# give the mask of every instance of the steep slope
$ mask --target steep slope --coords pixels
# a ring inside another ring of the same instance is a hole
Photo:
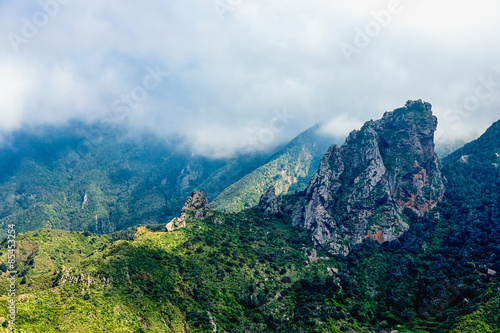
[[[100,233],[108,233],[142,223],[163,224],[179,213],[183,203],[195,187],[207,188],[209,197],[214,198],[226,187],[269,160],[270,155],[257,155],[227,160],[215,160],[193,155],[185,149],[184,141],[177,137],[167,141],[157,137],[145,135],[129,137],[125,128],[109,128],[92,124],[74,122],[66,125],[39,128],[13,133],[8,144],[0,149],[0,226],[15,222],[19,232],[44,228],[56,228],[70,230],[87,230]],[[220,170],[224,169],[224,177],[216,177]],[[0,228],[0,236],[5,235],[6,228]]]
[[[222,193],[211,202],[210,206],[215,209],[230,212],[237,212],[247,208],[257,206],[260,196],[272,185],[275,187],[276,195],[288,193],[290,191],[300,190],[304,189],[319,163],[320,158],[323,153],[330,144],[330,138],[317,134],[319,124],[300,134],[272,157],[270,161],[260,167],[225,189]]]
[[[494,244],[499,244],[500,232],[500,121],[497,121],[479,138],[446,157],[443,161],[443,173],[446,179],[446,189],[447,204],[446,209],[447,219],[453,222],[457,233],[453,235],[451,242],[468,249],[462,256],[477,260],[481,258],[490,265],[495,265],[495,270],[500,271],[500,262],[494,263],[500,259],[500,252],[496,250],[494,256],[490,251],[494,250]]]
[[[333,253],[341,253],[346,254],[353,245],[361,243],[365,238],[372,238],[381,243],[395,239],[408,229],[407,217],[402,213],[406,207],[420,214],[429,211],[440,201],[444,191],[441,176],[439,159],[434,151],[433,137],[437,124],[437,119],[432,115],[431,104],[419,101],[408,101],[404,107],[385,113],[382,119],[368,122],[358,131],[353,131],[341,147],[331,146],[323,157],[318,170],[313,176],[297,209],[294,213],[294,223],[311,231],[314,241],[319,245],[329,247]]]
[[[475,140],[465,145],[461,148],[451,153],[443,159],[443,165],[450,166],[454,165],[456,166],[460,166],[466,169],[468,168],[472,168],[476,165],[481,164],[488,167],[492,166],[496,168],[496,164],[500,161],[500,121],[497,121],[485,131],[485,133]]]

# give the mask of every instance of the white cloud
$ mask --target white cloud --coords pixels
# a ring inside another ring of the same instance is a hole
[[[150,128],[161,134],[174,132],[189,135],[197,152],[220,156],[230,155],[238,149],[242,134],[256,128],[267,128],[274,111],[285,107],[296,115],[268,145],[290,138],[321,120],[332,121],[324,128],[336,133],[366,120],[379,118],[384,112],[401,106],[409,99],[421,98],[432,103],[440,120],[440,130],[447,139],[470,135],[498,118],[498,98],[483,99],[474,111],[474,116],[451,126],[443,116],[475,91],[479,76],[486,76],[499,66],[500,46],[496,43],[499,24],[500,3],[480,0],[473,3],[423,0],[400,0],[401,11],[391,16],[390,22],[347,62],[340,48],[342,42],[354,44],[357,29],[364,29],[375,20],[372,13],[388,10],[391,0],[336,1],[244,0],[230,3],[239,4],[221,20],[211,1],[175,0],[166,2],[151,0],[134,3],[73,0],[60,6],[56,14],[15,52],[7,37],[10,32],[22,36],[24,20],[33,21],[33,16],[43,10],[37,2],[1,2],[0,7],[0,27],[3,37],[0,41],[0,130],[13,129],[26,123],[60,122],[73,117],[96,119],[103,117],[115,119],[111,106],[113,101],[141,85],[148,67],[159,68],[170,73],[158,87],[148,92],[147,98],[130,108],[128,122],[139,128]]]
[[[29,96],[31,85],[29,74],[12,64],[4,64],[0,66],[0,130],[7,130],[20,127],[23,120],[23,115]]]
[[[334,118],[322,124],[318,132],[319,133],[326,136],[330,136],[337,139],[337,140],[345,138],[349,135],[348,134],[354,130],[359,130],[362,126],[365,120],[360,120],[352,117],[346,114],[340,114]]]

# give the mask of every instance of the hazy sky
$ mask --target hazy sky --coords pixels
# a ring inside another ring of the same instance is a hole
[[[0,131],[10,131],[26,124],[57,123],[72,118],[125,122],[141,129],[149,128],[161,134],[179,133],[190,138],[194,151],[219,156],[230,155],[247,143],[259,148],[289,138],[320,121],[327,121],[324,131],[343,137],[366,120],[380,118],[384,112],[402,106],[409,99],[423,99],[431,103],[440,121],[438,140],[477,136],[500,117],[500,1],[403,0],[399,1],[253,0],[204,0],[134,1],[54,0],[28,1],[0,0]]]

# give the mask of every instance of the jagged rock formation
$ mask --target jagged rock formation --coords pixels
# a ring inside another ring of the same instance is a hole
[[[368,237],[381,242],[394,240],[409,228],[403,211],[406,207],[420,214],[429,211],[439,202],[444,192],[439,159],[435,152],[433,139],[437,124],[437,119],[432,113],[430,103],[419,101],[408,101],[404,107],[385,113],[382,119],[368,122],[359,130],[351,132],[342,147],[331,146],[321,160],[318,171],[313,176],[293,215],[294,224],[310,230],[315,243],[327,247],[335,254],[347,254],[350,247],[361,242]]]
[[[278,212],[278,203],[274,186],[271,185],[265,193],[261,196],[259,201],[258,208],[264,212],[266,214],[274,214]]]
[[[165,231],[169,232],[179,228],[183,228],[186,227],[187,212],[192,211],[194,212],[194,217],[198,219],[202,219],[206,217],[208,209],[208,201],[206,196],[204,192],[195,190],[190,196],[182,208],[180,216],[175,218],[165,226]]]

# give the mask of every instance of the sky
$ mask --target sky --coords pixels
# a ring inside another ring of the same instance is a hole
[[[319,122],[324,123],[321,132],[341,139],[368,120],[380,118],[384,112],[403,106],[407,100],[420,99],[430,102],[439,121],[436,142],[443,143],[476,138],[493,122],[500,118],[500,1],[362,0],[357,1],[295,0],[147,0],[139,1],[52,0],[30,1],[0,0],[0,132],[7,133],[27,125],[58,124],[73,119],[122,123],[137,131],[153,131],[160,135],[179,134],[187,138],[194,153],[217,157],[227,157],[248,148],[263,149],[291,139],[300,132]]]

